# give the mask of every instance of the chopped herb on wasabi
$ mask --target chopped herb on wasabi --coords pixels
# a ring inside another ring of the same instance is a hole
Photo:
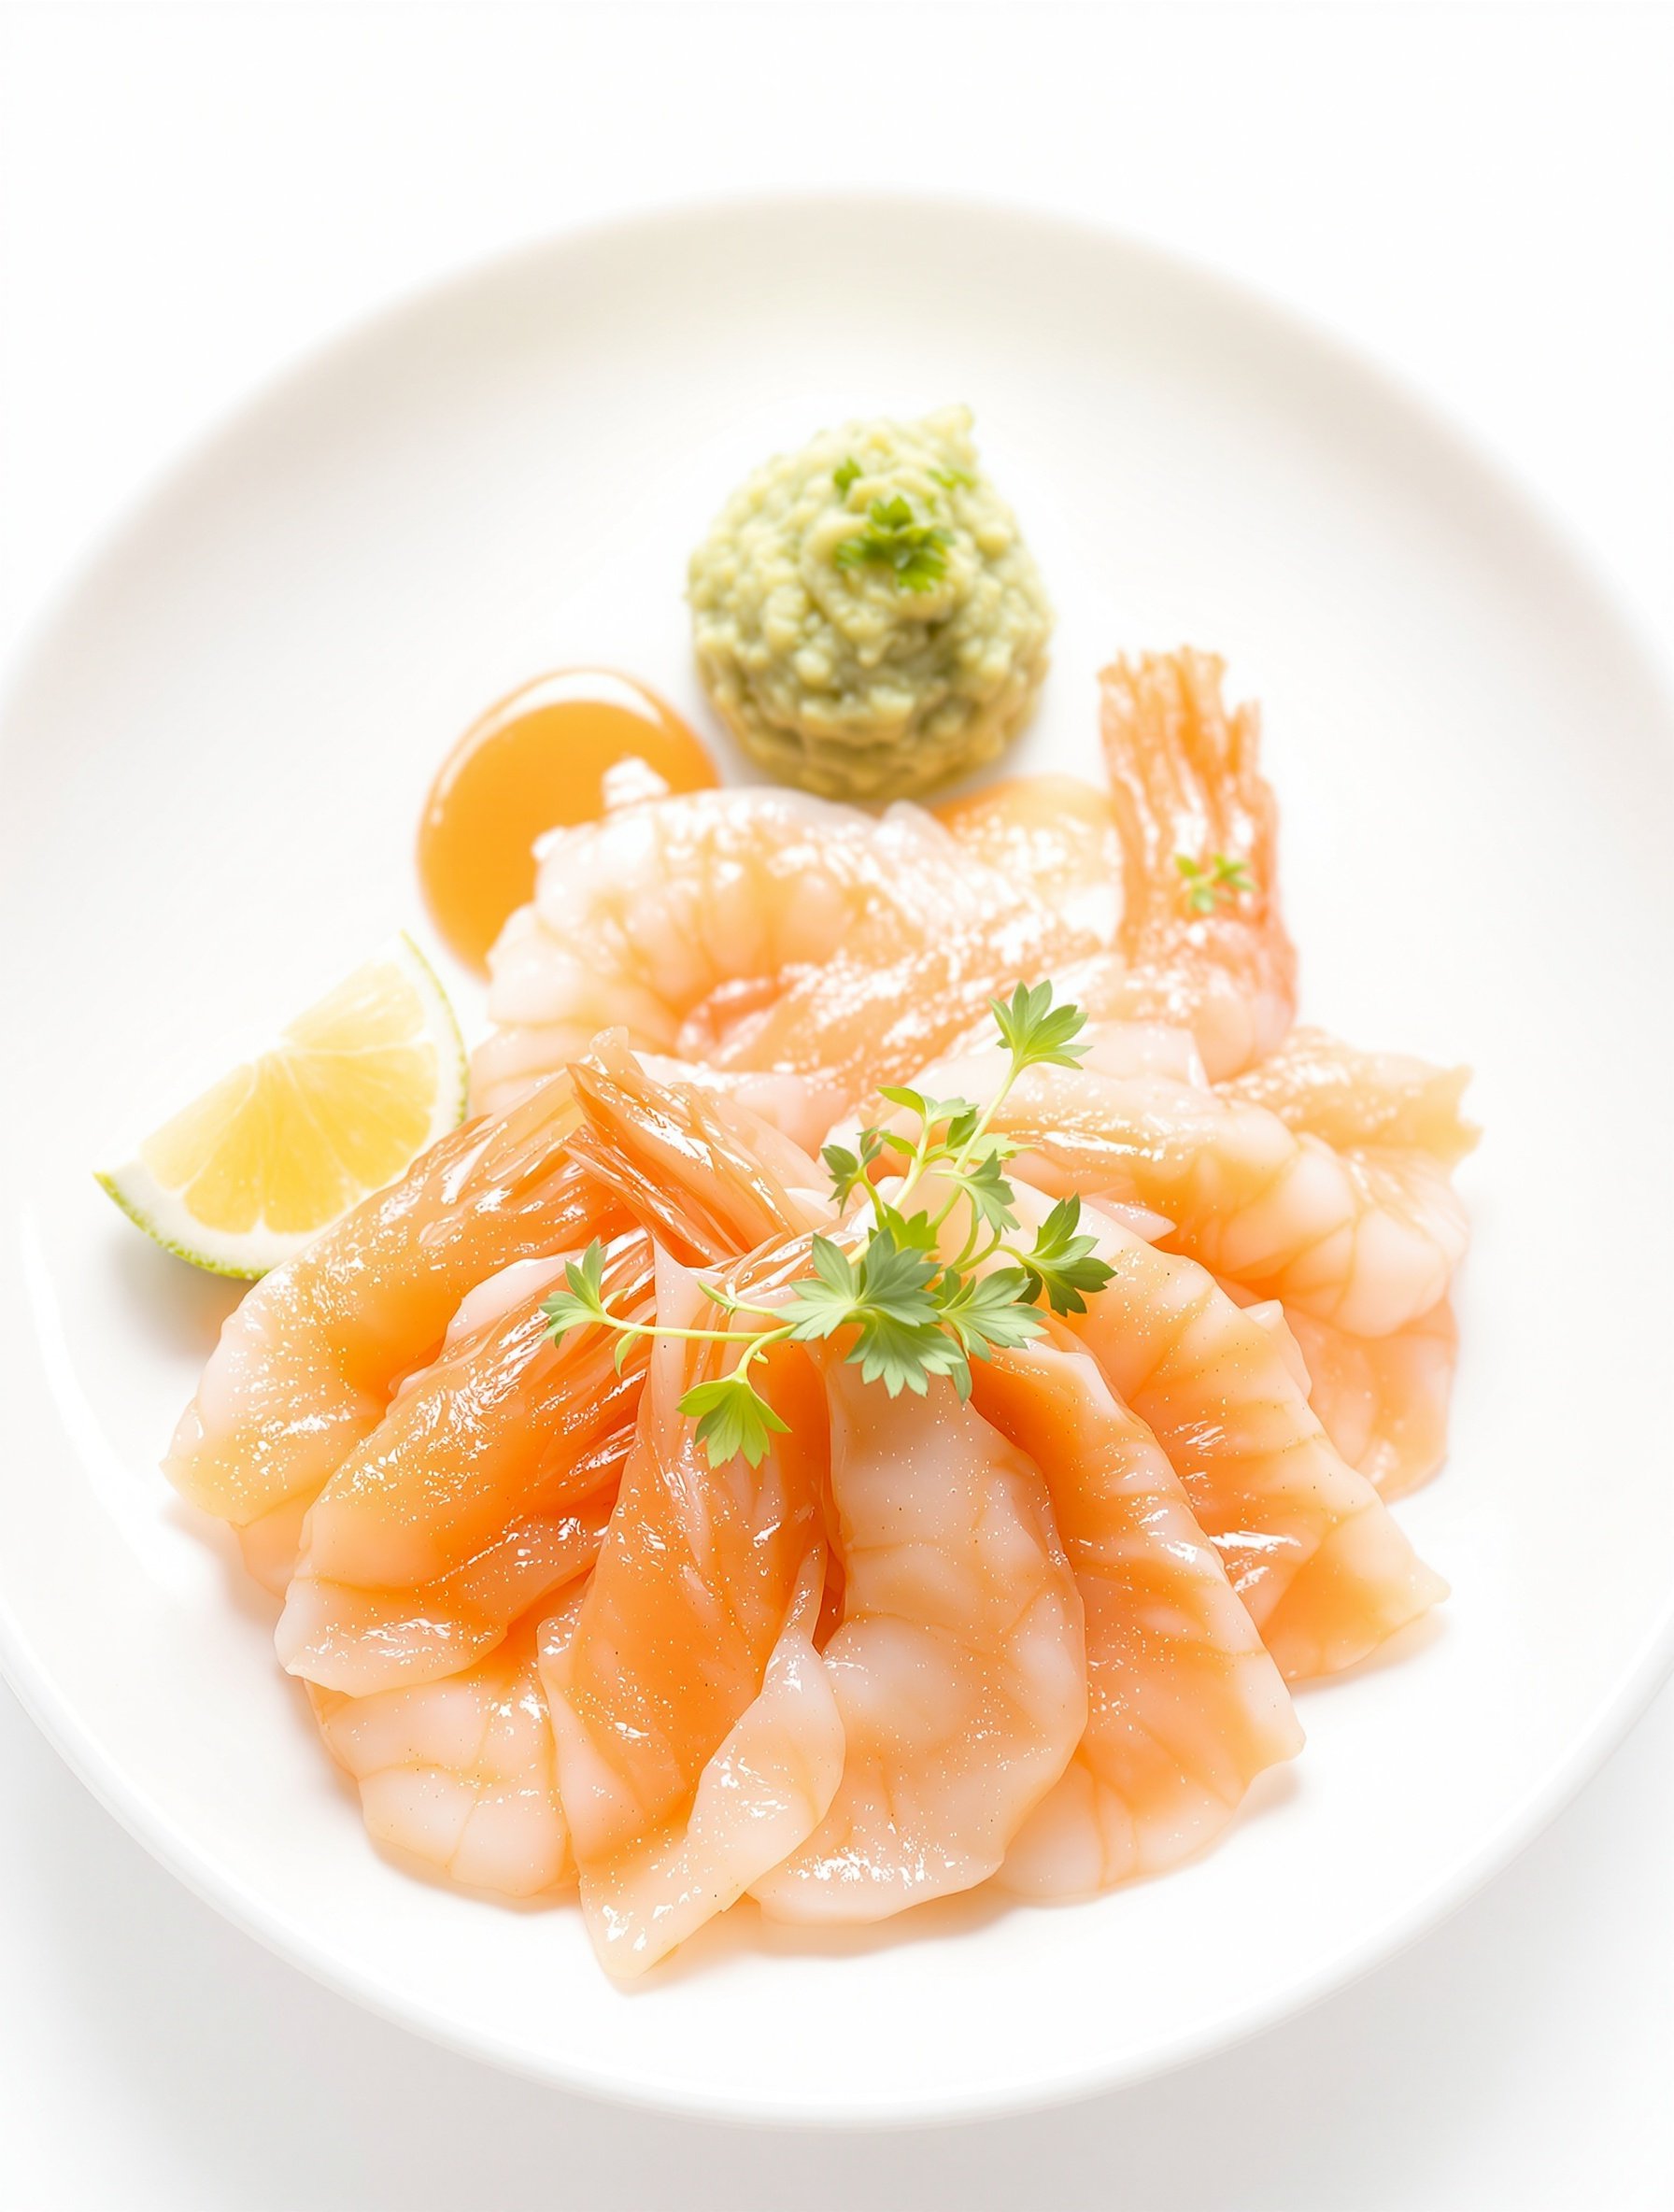
[[[900,587],[911,592],[928,592],[946,575],[946,546],[951,541],[950,531],[917,520],[907,500],[899,494],[887,501],[875,499],[868,509],[867,529],[839,544],[832,558],[839,570],[872,565],[890,568]]]

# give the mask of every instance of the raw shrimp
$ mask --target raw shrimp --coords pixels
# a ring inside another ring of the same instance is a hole
[[[1280,914],[1276,872],[1276,806],[1258,764],[1258,711],[1247,703],[1227,715],[1219,693],[1224,663],[1212,655],[1186,650],[1119,660],[1102,673],[1102,733],[1114,810],[1124,853],[1123,902],[1116,957],[1102,954],[1060,971],[1060,988],[1093,1018],[1160,1021],[1190,1028],[1212,1078],[1228,1077],[1274,1050],[1290,1026],[1295,1005],[1295,953]],[[1217,858],[1243,867],[1248,888],[1222,887],[1208,912],[1195,912],[1179,862],[1212,871]]]
[[[495,1537],[460,1567],[418,1585],[383,1589],[326,1579],[305,1565],[287,1584],[275,1644],[282,1665],[298,1676],[360,1698],[401,1683],[430,1681],[461,1670],[504,1639],[509,1621],[590,1568],[602,1543],[633,1433],[631,1420],[583,1453],[547,1490],[566,1493],[562,1499],[525,1501]]]
[[[1026,1819],[1064,1771],[1087,1723],[1087,1693],[1081,1596],[1053,1524],[1038,1469],[943,1383],[893,1400],[837,1356],[822,1360],[832,1423],[831,1482],[845,1582],[843,1619],[822,1654],[846,1737],[842,1780],[826,1818],[801,1847],[754,1884],[753,1893],[773,1918],[816,1922],[877,1921],[931,1898],[971,1888],[995,1872]]]
[[[799,1844],[826,1812],[843,1764],[842,1723],[812,1642],[823,1580],[826,1433],[819,1384],[805,1353],[787,1344],[766,1354],[754,1374],[787,1428],[755,1469],[740,1455],[714,1469],[678,1405],[684,1392],[731,1365],[723,1346],[659,1337],[639,1426],[611,1524],[567,1646],[542,1663],[557,1740],[560,1791],[579,1867],[583,1907],[600,1960],[617,1978],[640,1974]],[[659,1254],[657,1310],[662,1328],[713,1326],[716,1311],[674,1260]],[[756,1288],[749,1262],[728,1275],[729,1286]]]
[[[481,1047],[473,1069],[477,1095],[579,1056],[598,1029],[620,1023],[636,1047],[735,1070],[824,1071],[836,1064],[850,1018],[843,1004],[804,1006],[800,1022],[777,1022],[773,1051],[754,1054],[751,1042],[791,984],[836,959],[862,973],[935,938],[983,931],[1035,900],[976,862],[925,812],[900,804],[875,822],[868,814],[802,793],[756,787],[658,799],[546,838],[532,903],[511,917],[489,958],[489,1013],[504,1033]]]
[[[401,1182],[371,1198],[256,1285],[230,1316],[170,1447],[164,1471],[191,1502],[242,1527],[277,1513],[268,1539],[283,1544],[289,1522],[383,1417],[396,1380],[432,1355],[465,1293],[510,1262],[572,1246],[620,1226],[614,1201],[565,1152],[576,1118],[568,1079],[559,1076],[500,1121],[471,1123],[429,1148]]]
[[[1184,1484],[1195,1519],[1220,1553],[1231,1581],[1286,1679],[1333,1672],[1352,1664],[1446,1595],[1446,1585],[1417,1556],[1375,1491],[1332,1447],[1270,1329],[1237,1305],[1195,1261],[1163,1252],[1090,1207],[1082,1222],[1115,1274],[1067,1326],[1098,1360],[1113,1388],[1154,1433]],[[1019,1180],[1014,1184],[1019,1213],[1031,1226],[1045,1218],[1047,1199]]]
[[[828,1219],[832,1209],[821,1193],[829,1179],[805,1151],[737,1102],[691,1084],[658,1083],[625,1045],[620,1032],[605,1032],[570,1071],[583,1124],[572,1141],[575,1156],[660,1242],[689,1266],[722,1261],[746,1254],[774,1236],[797,1234]]]
[[[545,844],[534,903],[513,916],[491,956],[489,1011],[499,1029],[475,1054],[472,1077],[478,1099],[500,1098],[532,1074],[574,1059],[602,1026],[621,1024],[634,1047],[704,1063],[730,1075],[794,1074],[825,1085],[829,1120],[867,1086],[919,1065],[972,1023],[992,992],[1097,944],[1021,884],[980,864],[930,816],[911,806],[893,807],[880,819],[803,794],[753,787],[662,799],[558,834]]]
[[[1071,775],[1041,774],[1005,779],[932,810],[960,845],[984,865],[1013,882],[1026,882],[1038,897],[1101,946],[1114,946],[1121,911],[1122,846],[1109,793]]]
[[[1014,1839],[1000,1877],[1003,1886],[1033,1895],[1087,1894],[1132,1876],[1156,1874],[1208,1841],[1233,1815],[1256,1774],[1298,1751],[1302,1737],[1288,1693],[1155,1438],[1110,1389],[1095,1362],[1055,1326],[1050,1338],[973,1367],[973,1406],[1041,1468],[1085,1610],[1088,1723],[1071,1764]]]
[[[1341,1150],[1369,1147],[1415,1149],[1428,1153],[1442,1168],[1450,1168],[1475,1147],[1480,1132],[1461,1115],[1460,1105],[1471,1074],[1468,1068],[1440,1069],[1408,1056],[1363,1053],[1316,1029],[1298,1027],[1270,1056],[1221,1086],[1223,1097],[1272,1111],[1293,1129],[1318,1137]]]
[[[608,1504],[597,1495],[620,1467],[622,1436],[633,1421],[645,1367],[643,1343],[631,1339],[619,1372],[610,1344],[592,1331],[553,1344],[543,1305],[560,1255],[504,1313],[491,1312],[398,1395],[380,1424],[344,1461],[315,1499],[276,1638],[282,1663],[318,1683],[355,1694],[456,1671],[498,1639],[512,1620],[550,1589],[587,1567],[599,1541]],[[649,1310],[650,1259],[645,1238],[635,1233],[616,1246],[605,1271],[605,1291],[630,1315]]]
[[[537,1614],[531,1613],[492,1653],[447,1679],[357,1698],[310,1686],[311,1699],[328,1751],[359,1784],[365,1825],[375,1839],[425,1863],[463,1885],[522,1899],[573,1881],[574,1864],[556,1780],[551,1725],[536,1666]],[[543,1632],[550,1648],[557,1648],[577,1600],[548,1618]]]
[[[1317,1136],[1297,1133],[1267,1108],[1159,1074],[1112,1075],[1099,1067],[1046,1066],[1029,1070],[1005,1098],[991,1125],[1026,1148],[1019,1170],[1041,1188],[1138,1202],[1171,1222],[1171,1245],[1250,1289],[1361,1336],[1375,1337],[1404,1327],[1445,1296],[1468,1234],[1463,1209],[1432,1155],[1416,1148],[1367,1147],[1341,1153]],[[935,1096],[964,1095],[985,1103],[999,1089],[1009,1062],[995,1052],[932,1067],[918,1079]]]
[[[1445,1299],[1398,1331],[1372,1340],[1357,1338],[1301,1312],[1286,1315],[1309,1378],[1309,1400],[1329,1438],[1345,1460],[1367,1477],[1386,1499],[1405,1495],[1433,1475],[1445,1457],[1450,1394],[1457,1354],[1457,1328],[1451,1304]]]

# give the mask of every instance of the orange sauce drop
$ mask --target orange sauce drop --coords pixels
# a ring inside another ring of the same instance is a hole
[[[624,762],[643,761],[675,793],[715,786],[715,767],[700,740],[666,702],[632,678],[603,669],[572,669],[543,676],[497,703],[466,732],[437,773],[422,812],[417,862],[426,903],[442,938],[461,959],[479,970],[510,913],[532,898],[535,879],[534,842],[547,830],[597,818],[608,809],[607,774]]]

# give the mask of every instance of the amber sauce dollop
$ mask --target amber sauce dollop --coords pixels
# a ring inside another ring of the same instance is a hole
[[[535,878],[534,843],[547,830],[597,818],[619,796],[631,795],[635,779],[624,764],[641,760],[674,793],[708,787],[718,780],[702,743],[671,706],[636,679],[609,670],[580,668],[546,674],[495,704],[466,732],[435,776],[422,813],[417,864],[427,905],[438,932],[458,957],[481,971],[489,948],[510,914],[532,898]]]

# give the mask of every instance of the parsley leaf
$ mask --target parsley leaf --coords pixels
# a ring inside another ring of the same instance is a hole
[[[942,1127],[941,1144],[956,1152],[973,1134],[980,1117],[980,1109],[962,1098],[937,1099],[929,1097],[907,1085],[882,1086],[878,1095],[890,1103],[917,1116],[928,1135]]]
[[[946,469],[932,469],[929,472],[932,479],[944,489],[950,490],[959,488],[973,489],[976,481],[973,475],[959,469],[951,467]]]
[[[829,1144],[822,1148],[821,1157],[830,1175],[836,1202],[840,1208],[856,1189],[870,1183],[869,1171],[885,1147],[884,1139],[876,1129],[868,1128],[859,1132],[858,1153],[840,1145]]]
[[[797,1282],[780,1312],[794,1340],[826,1340],[845,1325],[856,1326],[856,1340],[845,1357],[860,1366],[864,1382],[882,1380],[892,1397],[904,1387],[923,1395],[929,1374],[958,1374],[965,1364],[962,1349],[942,1331],[929,1286],[938,1272],[936,1258],[915,1245],[899,1241],[898,1227],[915,1232],[924,1216],[906,1223],[883,1219],[873,1227],[858,1267],[830,1240],[816,1235],[810,1244],[815,1278]]]
[[[1034,1065],[1075,1066],[1089,1046],[1088,1042],[1075,1042],[1086,1021],[1080,1009],[1070,1003],[1053,1004],[1050,981],[1031,986],[1019,983],[1009,1004],[997,999],[988,1001],[1003,1041],[1013,1058],[1016,1074]]]
[[[952,1377],[962,1399],[969,1396],[971,1384],[968,1363],[962,1347],[932,1319],[911,1324],[892,1312],[869,1310],[860,1322],[857,1341],[847,1356],[850,1363],[859,1365],[863,1382],[882,1382],[888,1396],[897,1397],[904,1387],[919,1396],[927,1395],[929,1378],[933,1374]]]
[[[1060,1315],[1086,1311],[1084,1293],[1096,1294],[1112,1279],[1115,1269],[1094,1255],[1097,1239],[1077,1233],[1081,1210],[1080,1197],[1072,1196],[1057,1202],[1037,1230],[1034,1245],[1027,1257],[1026,1272],[1032,1280],[1031,1297],[1037,1297],[1043,1287],[1053,1311]]]
[[[679,1411],[697,1420],[696,1438],[704,1445],[711,1467],[718,1468],[741,1453],[752,1468],[759,1466],[769,1451],[772,1433],[788,1433],[788,1425],[753,1385],[743,1371],[698,1384],[688,1390],[679,1401]]]
[[[935,1234],[926,1215],[918,1214],[907,1223],[897,1213],[893,1222],[884,1221],[872,1230],[859,1269],[859,1296],[868,1309],[910,1325],[932,1319],[934,1311],[927,1287],[937,1271],[936,1260],[928,1256]]]
[[[815,1278],[797,1280],[780,1311],[794,1340],[810,1341],[828,1338],[851,1319],[861,1294],[858,1272],[851,1259],[830,1239],[816,1234],[812,1240],[811,1255]]]
[[[898,1247],[924,1253],[932,1252],[937,1246],[937,1226],[926,1211],[919,1210],[910,1216],[905,1215],[888,1200],[879,1198],[874,1202],[877,1223],[887,1232]]]
[[[596,1325],[609,1325],[611,1319],[605,1308],[603,1290],[604,1246],[600,1240],[590,1241],[579,1262],[570,1261],[565,1268],[566,1291],[556,1293],[543,1302],[542,1311],[546,1318],[554,1345],[560,1343],[564,1336],[576,1327]],[[623,1337],[622,1346],[630,1340]]]
[[[863,473],[860,465],[854,458],[848,457],[833,472],[832,481],[840,497],[845,498],[849,489]]]
[[[998,1148],[987,1151],[957,1178],[977,1218],[989,1227],[1004,1233],[1017,1227],[1017,1217],[1013,1209],[1015,1192],[1001,1173],[1003,1153]]]
[[[1041,1334],[1045,1325],[1032,1302],[1035,1288],[1026,1269],[1014,1267],[998,1269],[979,1277],[962,1278],[950,1268],[938,1285],[937,1305],[944,1326],[953,1332],[969,1356],[989,1357],[994,1350],[1020,1346]]]

